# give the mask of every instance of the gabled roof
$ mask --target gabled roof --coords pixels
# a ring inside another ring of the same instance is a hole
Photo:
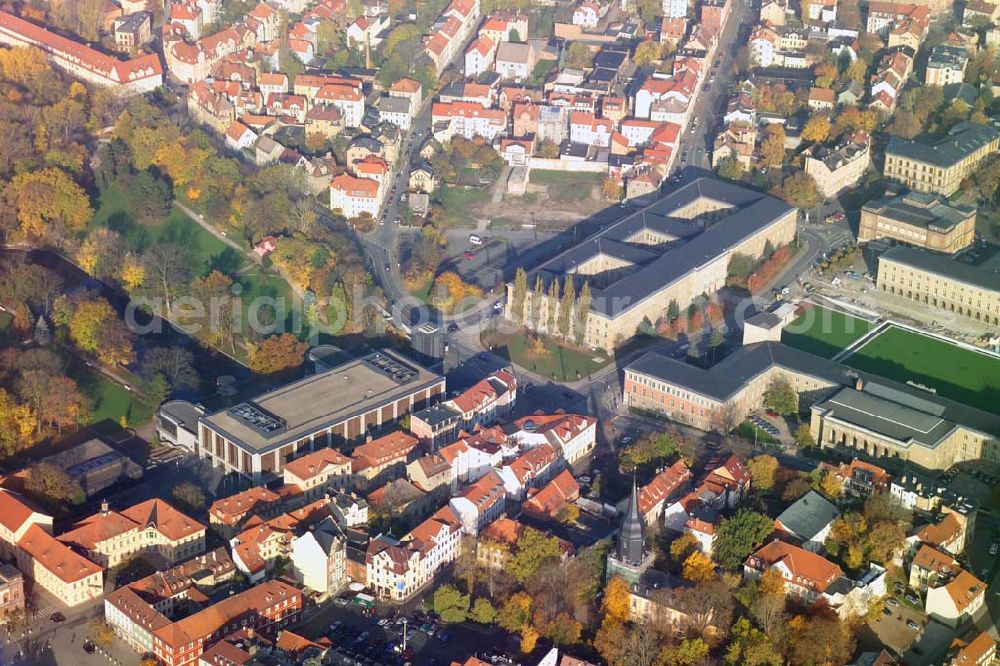
[[[796,501],[778,516],[775,522],[778,529],[787,533],[796,539],[806,542],[815,538],[828,526],[840,516],[840,511],[834,504],[815,491],[811,490]]]
[[[844,574],[840,567],[819,555],[783,541],[772,541],[748,557],[745,564],[756,570],[761,571],[781,564],[789,571],[791,578],[786,580],[792,584],[810,589],[822,594],[830,584]]]
[[[74,583],[102,573],[102,567],[73,551],[69,546],[57,540],[37,524],[32,524],[16,545],[41,566],[65,583]],[[104,590],[98,589],[93,592],[99,594]]]
[[[568,470],[563,470],[547,484],[536,492],[529,492],[528,498],[523,505],[524,510],[544,516],[555,517],[562,508],[579,498],[580,492],[580,486]]]
[[[959,613],[963,613],[976,599],[985,593],[986,588],[986,584],[979,580],[969,572],[961,569],[958,574],[948,583],[944,587],[953,602],[956,609]]]
[[[670,466],[662,470],[646,485],[640,489],[638,497],[640,514],[645,515],[651,511],[653,507],[667,500],[694,477],[682,458]]]
[[[0,523],[13,534],[17,533],[28,519],[35,513],[20,497],[6,490],[0,489]]]
[[[329,469],[351,465],[351,459],[334,449],[330,448],[322,448],[285,463],[284,469],[303,481],[307,480],[324,473]]]

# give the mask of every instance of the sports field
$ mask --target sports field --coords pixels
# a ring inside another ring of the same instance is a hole
[[[846,365],[903,383],[910,381],[935,389],[938,395],[996,414],[1000,414],[1000,358],[970,350],[918,333],[891,326],[843,360]]]
[[[806,310],[782,330],[782,342],[790,346],[827,358],[831,358],[848,346],[866,334],[873,328],[873,324],[865,320],[826,308],[806,304]]]

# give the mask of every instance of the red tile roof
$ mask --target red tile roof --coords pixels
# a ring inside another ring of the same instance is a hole
[[[109,84],[125,84],[146,78],[162,76],[162,68],[158,57],[152,54],[139,56],[131,60],[121,61],[92,49],[85,45],[51,32],[6,12],[0,11],[0,31],[11,33],[26,41],[30,41],[46,52],[68,60],[79,63],[88,70],[105,78]]]
[[[17,545],[38,564],[49,571],[65,583],[73,583],[102,573],[102,567],[73,551],[70,547],[54,538],[38,525],[34,523],[26,532]]]
[[[523,508],[530,513],[555,518],[564,507],[578,499],[580,495],[580,486],[568,470],[564,470],[537,492],[529,493],[528,499],[523,503]]]
[[[638,498],[639,502],[639,510],[642,515],[649,513],[655,506],[669,499],[675,493],[692,479],[692,474],[683,460],[679,460],[671,466],[660,471],[651,482],[640,489]]]
[[[311,479],[318,475],[325,473],[331,468],[339,468],[351,465],[351,460],[340,452],[331,448],[322,448],[315,451],[308,453],[285,464],[283,469],[303,481]]]
[[[783,541],[772,541],[748,557],[745,564],[761,572],[780,563],[787,567],[791,575],[788,583],[812,590],[820,594],[843,573],[840,567],[817,554]]]

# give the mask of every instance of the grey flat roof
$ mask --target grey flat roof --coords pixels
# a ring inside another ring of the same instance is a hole
[[[950,203],[947,199],[936,194],[916,192],[908,192],[898,196],[887,196],[864,205],[863,210],[876,212],[881,216],[913,226],[920,226],[942,231],[947,231],[976,213],[976,209],[971,206]]]
[[[665,195],[652,205],[625,218],[544,263],[529,276],[529,284],[533,282],[535,274],[540,274],[546,283],[571,271],[572,267],[583,263],[612,245],[608,241],[620,242],[645,226],[665,233],[684,232],[691,238],[680,247],[656,250],[653,246],[632,245],[649,258],[643,262],[635,252],[631,260],[637,267],[603,288],[592,288],[591,311],[609,317],[615,317],[733,248],[747,238],[769,227],[794,209],[778,199],[745,187],[712,178],[699,178]],[[707,199],[727,205],[729,209],[714,212],[713,217],[721,218],[697,234],[702,216],[690,220],[677,219],[673,214],[699,199]]]
[[[955,424],[938,414],[926,412],[909,406],[868,392],[845,388],[818,405],[836,419],[844,420],[861,427],[899,441],[906,442],[912,440],[930,448],[936,447],[954,428]]]
[[[750,380],[776,365],[838,384],[847,384],[852,370],[824,358],[775,342],[763,342],[743,347],[708,370],[696,367],[685,362],[657,352],[648,352],[632,363],[626,369],[668,381],[702,395],[722,402],[737,392]]]
[[[995,435],[1000,435],[1000,416],[870,373],[860,371],[821,357],[775,342],[763,342],[743,347],[708,370],[701,369],[658,352],[648,352],[626,367],[626,371],[637,372],[672,384],[721,402],[738,392],[748,381],[775,366],[828,381],[842,387],[825,400],[836,399],[834,415],[845,420],[855,419],[858,424],[890,436],[895,433],[912,436],[916,441],[929,446],[940,439],[941,433],[957,424]],[[859,378],[864,380],[863,390],[859,392],[853,387]],[[866,415],[867,411],[882,416],[878,421]],[[848,393],[864,394],[850,397]]]
[[[968,155],[1000,137],[1000,132],[990,126],[963,121],[954,126],[947,135],[933,143],[892,137],[889,142],[886,151],[887,156],[893,155],[945,168],[952,166]]]
[[[386,349],[276,388],[240,405],[202,417],[201,423],[218,432],[234,443],[253,453],[263,453],[386,404],[443,381],[442,377]],[[234,410],[245,406],[261,411],[265,418],[277,421],[274,431],[266,432],[235,414]],[[413,374],[404,381],[398,381],[373,364],[382,360],[403,366]]]
[[[894,246],[882,254],[880,258],[935,274],[939,276],[990,291],[1000,291],[1000,274],[995,271],[988,262],[979,266],[972,266],[956,260],[945,255],[905,246]]]

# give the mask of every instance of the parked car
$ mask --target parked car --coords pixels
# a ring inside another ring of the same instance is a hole
[[[886,601],[887,604],[894,607],[900,607],[900,603],[897,599],[889,597]]]
[[[918,630],[920,627],[916,622],[909,618],[906,622],[907,627],[913,630]]]

